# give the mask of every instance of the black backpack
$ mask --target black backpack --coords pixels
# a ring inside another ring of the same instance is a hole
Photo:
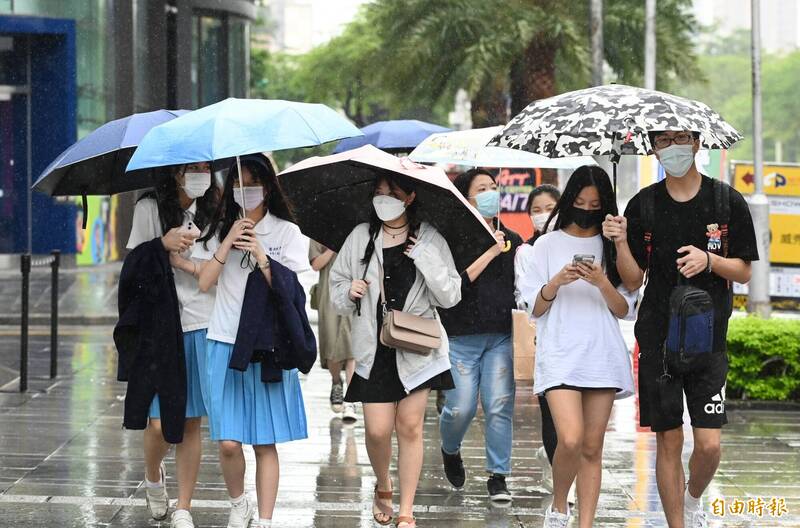
[[[678,272],[678,284],[671,293],[669,300],[669,319],[668,332],[663,347],[665,374],[671,373],[682,374],[705,367],[714,352],[714,306],[712,296],[706,291],[686,284],[682,275]],[[720,223],[722,254],[727,258],[728,250],[728,225],[730,214],[730,186],[718,180],[713,180],[715,217]],[[647,259],[647,272],[649,275],[655,222],[655,184],[641,190],[641,215]]]

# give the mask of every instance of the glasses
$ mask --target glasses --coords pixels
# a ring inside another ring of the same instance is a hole
[[[694,137],[692,133],[679,133],[672,137],[661,135],[657,136],[654,140],[654,147],[657,149],[663,149],[668,147],[673,144],[680,145],[686,145],[692,143]]]

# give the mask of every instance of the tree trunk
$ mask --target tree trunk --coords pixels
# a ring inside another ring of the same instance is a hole
[[[473,128],[480,128],[506,124],[509,118],[508,114],[507,99],[505,91],[505,83],[500,80],[491,80],[484,84],[478,92],[471,100],[471,110],[472,124]]]
[[[543,34],[539,34],[530,42],[523,55],[512,64],[510,75],[511,115],[516,115],[529,104],[534,101],[555,95],[555,58],[559,46],[557,41],[549,38]]]

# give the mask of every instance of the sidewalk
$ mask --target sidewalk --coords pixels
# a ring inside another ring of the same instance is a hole
[[[32,335],[31,392],[23,395],[13,392],[0,393],[0,526],[51,527],[135,527],[160,525],[147,519],[142,486],[141,432],[121,430],[125,384],[115,382],[116,354],[110,339],[110,326],[66,327],[61,340],[62,376],[54,382],[42,378],[47,372],[47,330]],[[369,507],[374,480],[365,449],[363,422],[347,427],[328,410],[328,374],[316,367],[302,381],[309,426],[309,439],[279,446],[282,475],[274,526],[291,528],[372,526]],[[431,397],[425,423],[425,460],[415,510],[421,527],[539,527],[549,496],[541,486],[542,471],[534,455],[540,444],[539,409],[529,386],[517,386],[513,472],[508,482],[515,501],[508,509],[492,508],[486,497],[481,413],[462,446],[469,478],[463,491],[453,491],[446,483],[441,468],[436,411]],[[713,517],[712,527],[800,526],[800,412],[732,411],[725,435],[722,468],[707,493],[706,506],[719,497],[731,502],[762,499],[766,508],[772,498],[784,498],[788,512],[779,518],[763,510],[762,517],[726,513],[725,518]],[[602,491],[595,527],[665,527],[654,476],[655,439],[652,433],[636,431],[634,398],[616,402],[606,440]],[[226,526],[228,505],[215,449],[204,429],[203,457],[194,506],[196,525],[206,528]],[[0,357],[15,353],[15,329],[4,327],[0,344]],[[167,463],[170,494],[176,496],[174,459],[171,454]],[[248,491],[253,494],[253,453],[249,453]],[[691,440],[683,455],[688,458]]]

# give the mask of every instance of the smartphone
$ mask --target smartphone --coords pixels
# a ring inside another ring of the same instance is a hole
[[[197,238],[200,237],[201,233],[200,229],[192,222],[188,222],[186,226],[183,226],[179,231],[190,236],[193,238]]]
[[[593,265],[595,258],[595,256],[591,254],[574,254],[572,265],[577,265],[580,263],[588,264],[589,266]]]

